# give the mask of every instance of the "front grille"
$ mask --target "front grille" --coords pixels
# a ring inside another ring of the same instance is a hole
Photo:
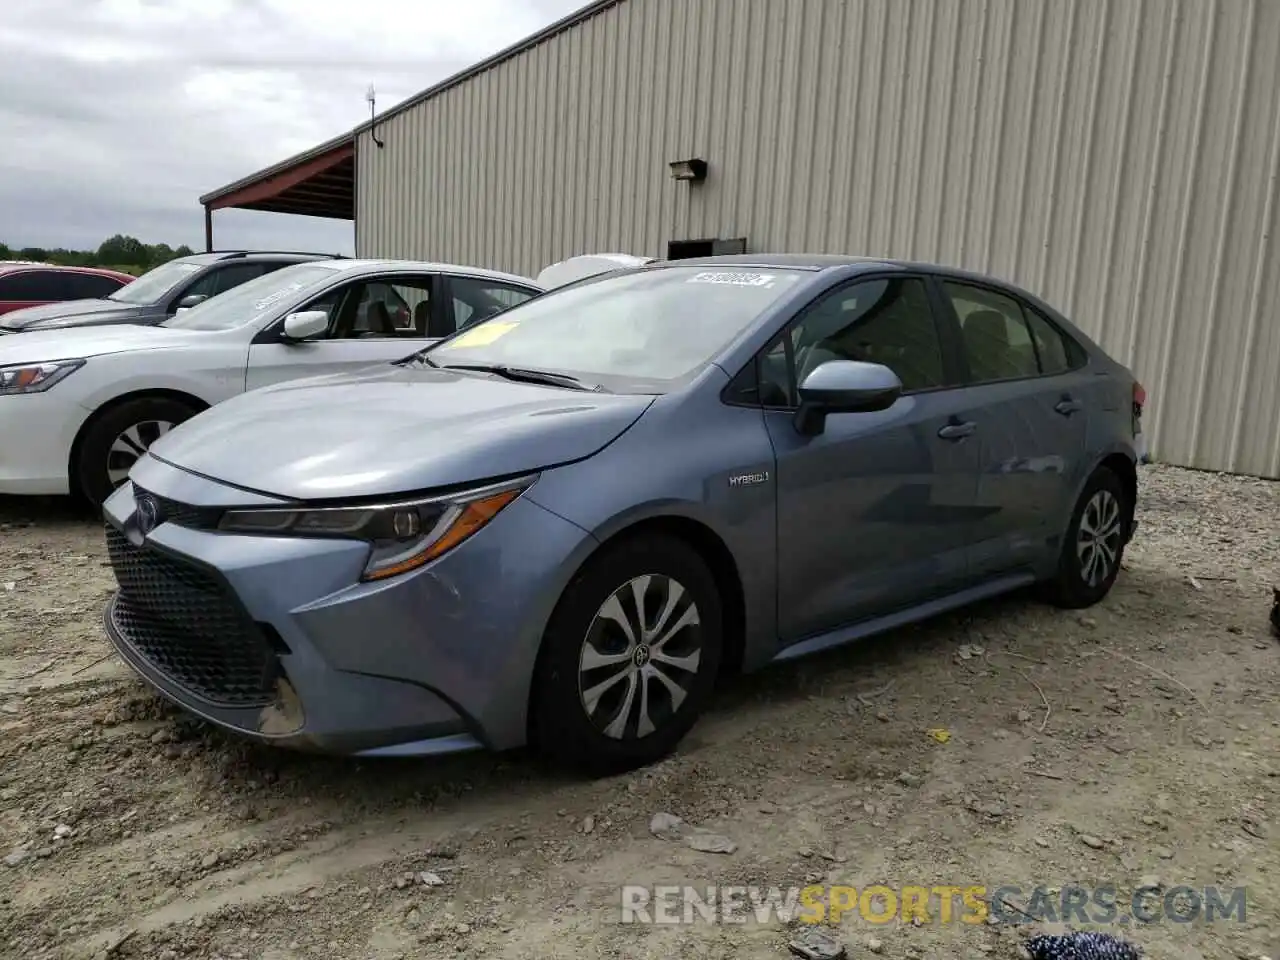
[[[206,507],[187,504],[150,492],[134,484],[135,503],[144,496],[152,499],[158,506],[157,523],[166,522],[193,529],[210,530],[217,529],[225,510],[220,507]]]
[[[196,566],[180,561],[151,547],[136,547],[116,527],[108,525],[106,534],[109,557],[120,587],[112,612],[112,622],[124,640],[142,658],[184,690],[210,703],[235,707],[260,707],[274,701],[279,664],[266,638],[219,579]]]

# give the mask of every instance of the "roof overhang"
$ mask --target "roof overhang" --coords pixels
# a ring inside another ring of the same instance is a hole
[[[355,133],[349,133],[200,197],[200,202],[209,210],[235,208],[347,220],[355,220]]]

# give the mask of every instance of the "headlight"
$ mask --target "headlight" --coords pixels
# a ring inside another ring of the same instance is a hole
[[[46,391],[86,363],[83,359],[75,359],[52,362],[26,364],[0,367],[0,395],[11,394],[26,394]]]
[[[422,566],[453,549],[489,523],[504,508],[529,488],[537,477],[528,477],[449,495],[402,502],[346,507],[325,507],[294,509],[251,509],[227,511],[219,526],[224,531],[250,534],[348,538],[368,541],[371,549],[362,580],[386,579]]]

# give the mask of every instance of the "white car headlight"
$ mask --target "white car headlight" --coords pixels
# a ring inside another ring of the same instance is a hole
[[[84,365],[85,359],[74,359],[40,363],[33,363],[0,367],[0,395],[24,394],[44,392]]]
[[[533,484],[536,475],[443,496],[391,503],[331,507],[253,508],[227,511],[219,526],[224,531],[269,536],[332,537],[365,540],[371,548],[362,580],[379,580],[413,570],[447,553],[487,525],[495,516]]]

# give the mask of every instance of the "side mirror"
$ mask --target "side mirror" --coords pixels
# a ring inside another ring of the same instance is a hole
[[[823,363],[811,372],[799,386],[800,404],[795,421],[796,430],[805,435],[817,435],[823,432],[827,414],[836,413],[881,411],[890,408],[902,394],[903,386],[898,376],[889,368],[880,364],[855,361],[836,360]]]
[[[178,310],[188,309],[197,305],[210,298],[207,295],[194,294],[183,297],[176,306]]]
[[[321,310],[314,310],[290,314],[284,319],[283,332],[286,339],[292,341],[299,341],[306,340],[327,330],[329,323],[329,317],[328,312]]]

